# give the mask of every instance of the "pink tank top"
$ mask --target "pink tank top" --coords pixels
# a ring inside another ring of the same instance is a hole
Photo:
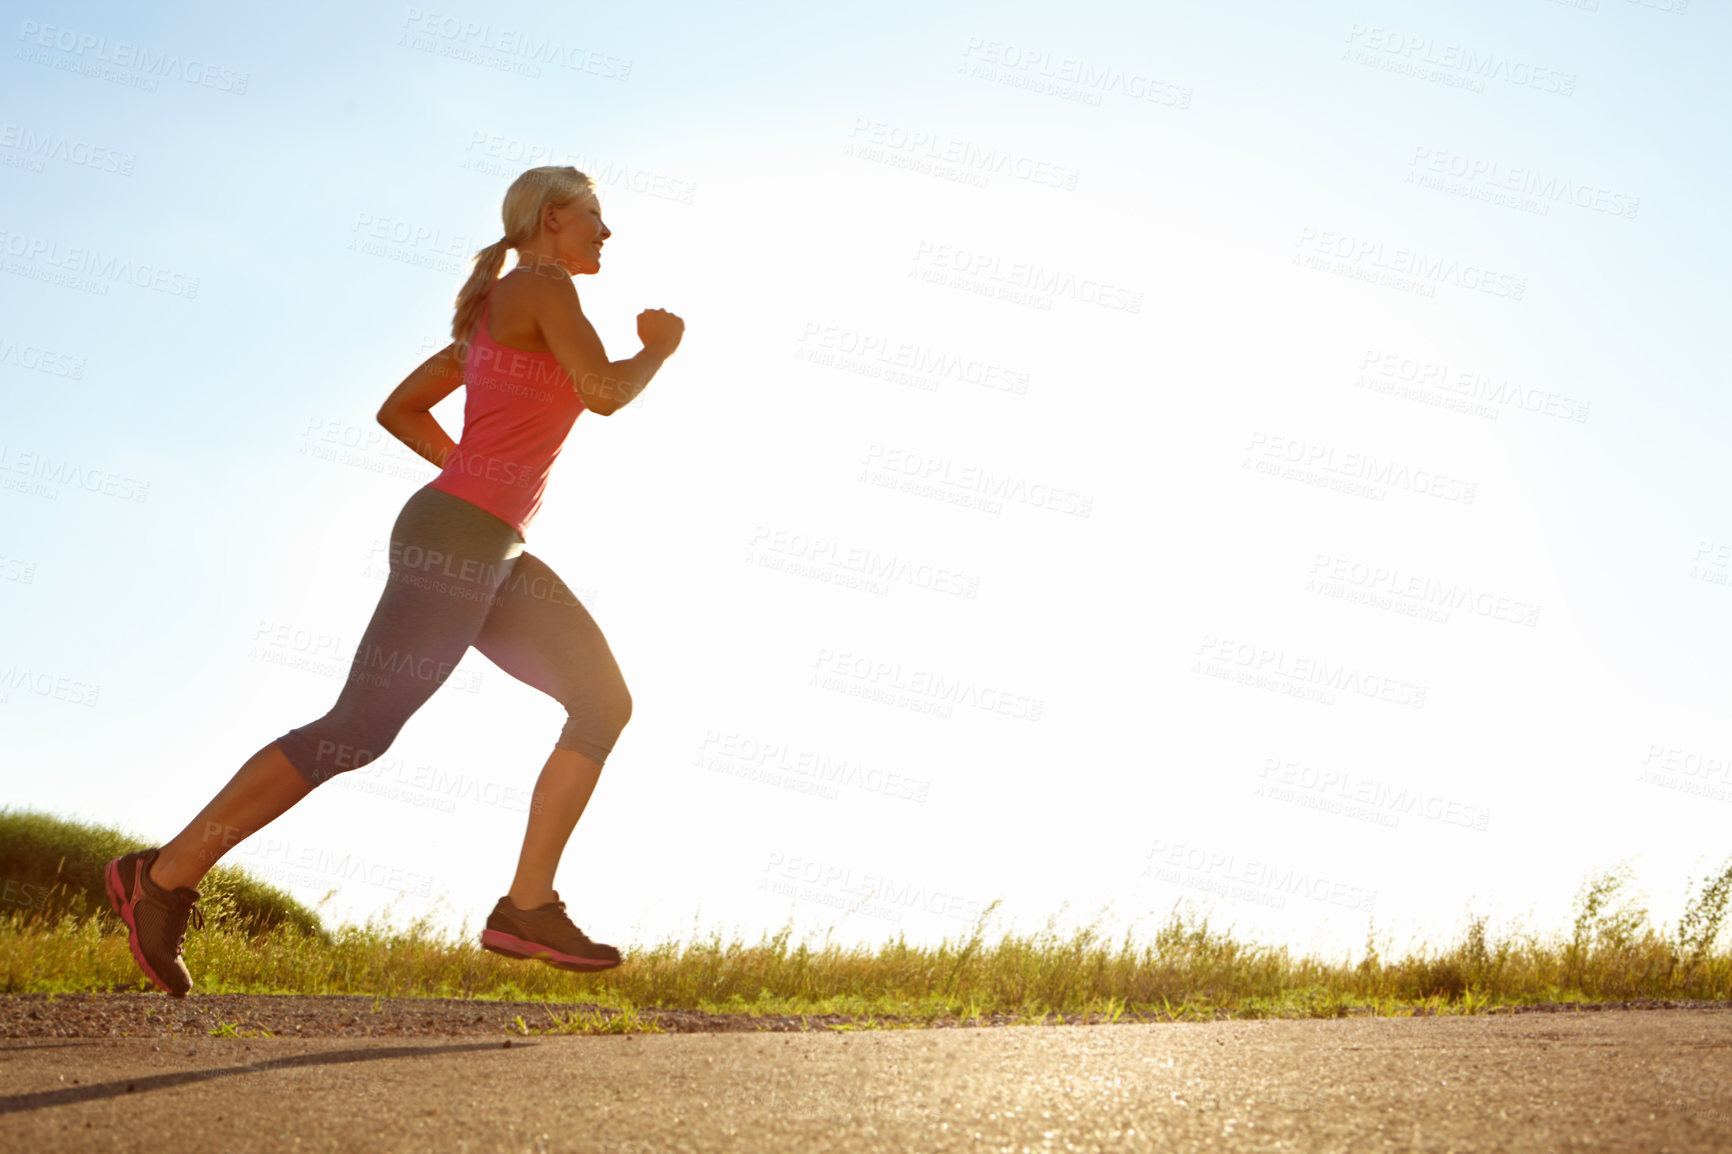
[[[468,501],[514,526],[521,537],[539,510],[550,470],[584,405],[567,372],[552,353],[527,351],[498,344],[488,333],[487,320],[491,302],[490,290],[479,322],[472,333],[463,371],[466,397],[461,439],[430,486]]]

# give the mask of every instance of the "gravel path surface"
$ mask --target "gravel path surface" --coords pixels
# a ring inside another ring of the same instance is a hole
[[[433,998],[217,994],[175,999],[159,993],[15,995],[0,999],[0,1038],[201,1036],[230,1024],[242,1036],[264,1033],[277,1037],[491,1037],[522,1033],[515,1024],[519,1015],[530,1030],[554,1028],[553,1015],[602,1014],[611,1017],[613,1013],[593,1004]],[[718,1015],[691,1011],[654,1011],[641,1014],[669,1033],[820,1029],[824,1021],[842,1022],[841,1016],[802,1018],[783,1016]]]
[[[227,1026],[240,1036],[307,1037],[494,1037],[522,1034],[517,1018],[531,1031],[555,1028],[554,1015],[613,1016],[613,1011],[591,1004],[436,998],[375,998],[367,996],[196,994],[184,999],[140,992],[0,996],[0,1038],[77,1038],[203,1036]],[[847,1015],[773,1015],[717,1014],[685,1010],[643,1010],[639,1015],[669,1033],[789,1032],[823,1030],[862,1021]],[[1644,1000],[1585,1004],[1549,1003],[1501,1010],[1496,1013],[1604,1013],[1622,1010],[1732,1009],[1732,1002]],[[1003,1014],[986,1016],[967,1025],[1008,1026],[1023,1020]],[[1072,1015],[1051,1024],[1094,1025],[1106,1020],[1098,1015]],[[931,1028],[957,1028],[965,1024],[953,1017],[932,1023]],[[1166,1020],[1127,1015],[1118,1020],[1124,1024]]]
[[[178,1000],[159,993],[85,993],[54,995],[11,995],[0,997],[0,1038],[74,1038],[200,1036],[229,1025],[241,1036],[308,1037],[499,1037],[504,1034],[522,1036],[518,1016],[529,1031],[555,1029],[555,1018],[574,1014],[612,1018],[616,1012],[594,1004],[437,998],[377,998],[366,996],[250,995],[235,994],[195,995]],[[794,1032],[828,1029],[863,1021],[851,1015],[718,1014],[687,1010],[640,1010],[639,1017],[670,1033]],[[1009,1014],[984,1016],[979,1025],[1007,1027],[1018,1020]],[[932,1023],[936,1029],[963,1023],[951,1018]],[[1066,1024],[1085,1024],[1082,1016],[1071,1016]],[[1091,1015],[1088,1022],[1102,1022],[1102,1015]]]

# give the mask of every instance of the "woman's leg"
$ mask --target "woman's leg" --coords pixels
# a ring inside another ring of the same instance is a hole
[[[331,710],[319,719],[287,732],[253,755],[190,824],[161,850],[149,878],[161,886],[194,886],[226,851],[279,816],[325,780],[368,763],[387,750],[411,715],[443,684],[469,647],[494,605],[496,589],[508,578],[524,543],[512,526],[467,501],[426,486],[408,499],[391,532],[390,575],[353,659],[346,682]]]
[[[554,876],[564,848],[595,787],[602,767],[631,714],[632,701],[617,663],[598,625],[572,591],[544,561],[525,551],[500,589],[497,600],[473,645],[507,673],[549,694],[566,708],[568,718],[535,786],[520,861],[509,892],[510,901],[523,910],[552,901]]]
[[[563,850],[597,783],[603,764],[573,750],[554,748],[542,769],[532,796],[531,808],[518,865],[507,896],[520,910],[529,910],[555,899],[553,882]]]
[[[151,882],[170,889],[183,885],[192,889],[228,850],[281,815],[313,789],[273,741],[250,757],[228,783],[174,839],[162,846],[149,872]]]

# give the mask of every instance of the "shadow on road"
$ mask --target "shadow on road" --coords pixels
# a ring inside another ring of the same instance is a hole
[[[465,1051],[503,1049],[501,1043],[495,1041],[437,1046],[403,1046],[293,1055],[242,1065],[140,1077],[0,1097],[0,1115],[34,1110],[162,1089],[224,1077],[301,1067],[339,1065],[385,1059],[417,1057]],[[530,1049],[535,1043],[513,1042],[512,1048]]]

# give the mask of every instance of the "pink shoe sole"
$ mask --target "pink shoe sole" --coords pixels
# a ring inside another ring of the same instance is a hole
[[[587,958],[562,953],[547,946],[531,942],[501,931],[487,929],[482,932],[481,939],[483,947],[494,952],[513,957],[546,960],[558,967],[576,970],[594,970],[611,968],[619,963],[601,959]]]

